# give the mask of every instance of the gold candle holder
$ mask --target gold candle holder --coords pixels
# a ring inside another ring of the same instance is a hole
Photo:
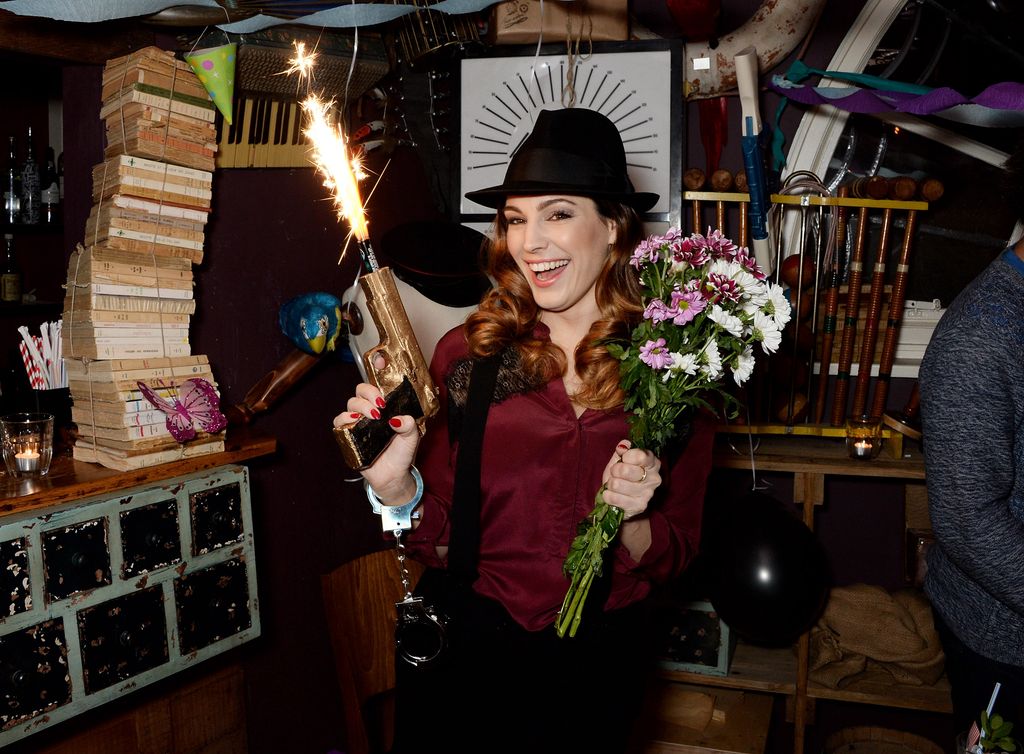
[[[846,448],[850,458],[862,460],[871,460],[878,456],[882,448],[884,440],[881,433],[881,422],[865,416],[860,418],[850,419],[846,422]]]

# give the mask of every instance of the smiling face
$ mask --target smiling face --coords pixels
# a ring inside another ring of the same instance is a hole
[[[506,244],[518,267],[528,282],[543,319],[553,314],[594,319],[599,315],[595,296],[595,286],[610,254],[609,246],[614,243],[616,235],[613,223],[599,213],[593,200],[579,196],[545,195],[545,196],[509,196],[502,211],[506,227]]]

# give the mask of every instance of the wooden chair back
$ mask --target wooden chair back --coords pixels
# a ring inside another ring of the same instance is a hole
[[[387,549],[357,558],[322,576],[322,589],[327,621],[343,703],[349,754],[383,754],[392,748],[394,728],[395,653],[394,649],[395,603],[404,597],[399,569],[394,550]],[[417,581],[425,567],[421,564],[406,560],[413,584]]]

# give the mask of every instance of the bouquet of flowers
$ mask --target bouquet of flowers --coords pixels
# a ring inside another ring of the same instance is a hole
[[[708,398],[719,394],[727,411],[733,414],[738,405],[725,380],[730,372],[736,385],[742,385],[754,371],[756,343],[766,355],[779,349],[782,330],[791,317],[791,306],[780,287],[768,282],[747,248],[738,247],[718,230],[687,236],[672,228],[664,236],[651,236],[637,246],[630,262],[639,274],[645,306],[642,321],[633,329],[628,343],[608,343],[607,348],[620,362],[621,385],[625,393],[624,409],[629,413],[631,445],[659,454],[696,408],[711,408]],[[575,636],[585,601],[595,576],[600,576],[604,551],[617,535],[624,512],[603,502],[604,485],[598,491],[592,513],[580,525],[562,569],[572,580],[555,625],[559,636]]]

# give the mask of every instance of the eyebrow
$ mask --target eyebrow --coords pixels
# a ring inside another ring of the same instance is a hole
[[[538,206],[537,210],[543,210],[554,204],[565,202],[573,206],[577,206],[575,202],[569,197],[565,196],[558,196],[544,201]],[[506,202],[502,210],[510,210],[518,212],[522,212],[523,211],[513,204]]]

